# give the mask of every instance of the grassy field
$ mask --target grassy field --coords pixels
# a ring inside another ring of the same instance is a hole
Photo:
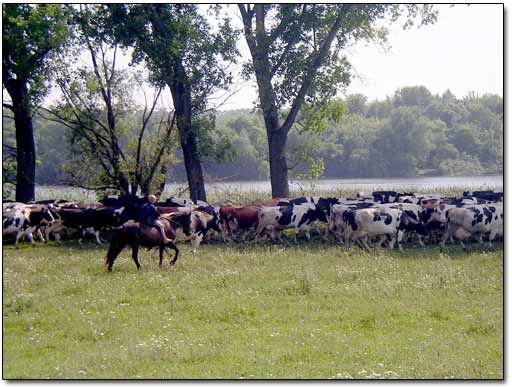
[[[322,243],[256,246],[250,245],[225,247],[219,244],[203,245],[195,257],[188,246],[181,244],[182,254],[175,267],[158,268],[156,251],[141,251],[142,272],[138,274],[127,250],[118,258],[111,274],[104,272],[102,263],[107,248],[67,241],[63,246],[30,246],[23,242],[19,250],[6,245],[3,251],[3,378],[390,378],[503,378],[503,247],[500,243],[491,252],[477,246],[468,254],[454,246],[442,254],[435,248],[395,251],[375,250],[367,253],[355,248],[347,252],[344,248]]]

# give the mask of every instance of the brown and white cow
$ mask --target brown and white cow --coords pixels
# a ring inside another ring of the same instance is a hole
[[[219,212],[221,233],[223,241],[228,241],[233,239],[238,234],[242,234],[242,240],[245,240],[246,235],[258,227],[258,215],[259,211],[262,206],[258,205],[250,205],[246,206],[226,206],[220,207]]]

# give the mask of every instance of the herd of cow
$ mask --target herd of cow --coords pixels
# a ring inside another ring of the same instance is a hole
[[[365,249],[369,249],[372,243],[391,248],[416,240],[422,247],[425,242],[439,243],[442,248],[447,241],[459,240],[463,247],[463,241],[474,239],[481,243],[484,237],[491,243],[497,237],[503,236],[503,193],[491,191],[464,192],[462,197],[444,197],[438,194],[401,193],[393,191],[377,191],[370,193],[359,192],[356,198],[342,198],[302,197],[294,199],[274,199],[243,205],[211,206],[207,203],[188,199],[170,198],[163,202],[157,202],[156,207],[163,219],[167,220],[172,230],[169,236],[175,241],[178,228],[191,241],[194,254],[203,237],[211,238],[212,233],[218,232],[222,240],[227,243],[237,240],[257,242],[269,238],[273,241],[281,241],[283,229],[293,228],[295,241],[300,231],[304,231],[307,239],[311,238],[310,232],[313,224],[320,235],[320,224],[325,224],[324,239],[328,240],[331,236],[349,248],[354,243]],[[30,203],[3,202],[3,239],[13,236],[15,245],[24,237],[34,244],[34,235],[46,243],[51,237],[60,243],[62,232],[70,236],[72,230],[76,230],[80,244],[86,233],[93,234],[97,243],[102,244],[101,232],[122,228],[128,222],[137,222],[141,208],[147,200],[130,194],[118,197],[106,197],[101,201],[87,204],[60,200],[49,200]]]

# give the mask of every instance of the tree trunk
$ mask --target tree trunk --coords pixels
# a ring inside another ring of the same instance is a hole
[[[206,194],[204,186],[204,181],[201,164],[198,155],[195,138],[190,138],[184,143],[182,140],[182,147],[189,186],[190,196],[191,200],[199,200],[206,201]]]
[[[254,7],[256,18],[256,38],[257,44],[249,37],[248,42],[253,60],[254,69],[258,87],[260,102],[260,107],[263,113],[267,136],[269,151],[269,161],[272,197],[275,198],[284,198],[289,196],[288,171],[285,152],[288,130],[282,130],[279,125],[279,115],[277,106],[275,93],[271,81],[272,77],[265,31],[265,12],[264,5],[257,3]],[[246,33],[250,28],[250,20],[246,19]]]
[[[206,195],[203,174],[199,152],[197,146],[197,135],[192,127],[192,102],[190,86],[188,84],[184,68],[179,61],[173,65],[176,76],[169,84],[176,113],[180,141],[183,153],[189,188],[190,196],[191,200],[199,200],[206,201]]]
[[[307,67],[305,75],[283,123],[279,125],[279,113],[276,100],[276,95],[273,87],[272,80],[275,75],[275,70],[271,67],[270,58],[271,50],[269,46],[274,41],[268,36],[265,24],[267,9],[265,4],[254,4],[252,11],[249,5],[245,6],[238,4],[242,16],[245,37],[253,60],[253,66],[258,86],[260,104],[264,117],[269,148],[269,159],[272,193],[272,197],[289,197],[288,174],[285,152],[287,137],[307,94],[310,89],[319,68],[329,52],[330,47],[342,23],[342,12],[338,15],[328,34],[320,45],[320,49],[310,56],[311,64]],[[253,20],[255,16],[255,27],[253,30]]]
[[[272,194],[272,198],[285,198],[289,197],[288,170],[285,153],[287,136],[280,131],[274,131],[268,140],[269,148],[269,161],[271,182]]]
[[[13,107],[16,132],[17,175],[16,178],[16,193],[15,197],[16,201],[25,202],[31,201],[35,199],[35,160],[36,162],[34,135],[31,113],[27,95],[28,90],[27,81],[21,80],[8,79],[4,84],[11,97]]]

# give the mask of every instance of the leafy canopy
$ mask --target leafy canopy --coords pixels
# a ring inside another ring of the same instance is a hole
[[[30,87],[28,96],[29,102],[36,103],[42,99],[46,93],[48,76],[51,65],[51,57],[57,48],[62,47],[71,33],[70,20],[70,8],[59,4],[3,4],[2,11],[3,56],[2,58],[4,85],[7,80],[15,80],[27,82]]]

